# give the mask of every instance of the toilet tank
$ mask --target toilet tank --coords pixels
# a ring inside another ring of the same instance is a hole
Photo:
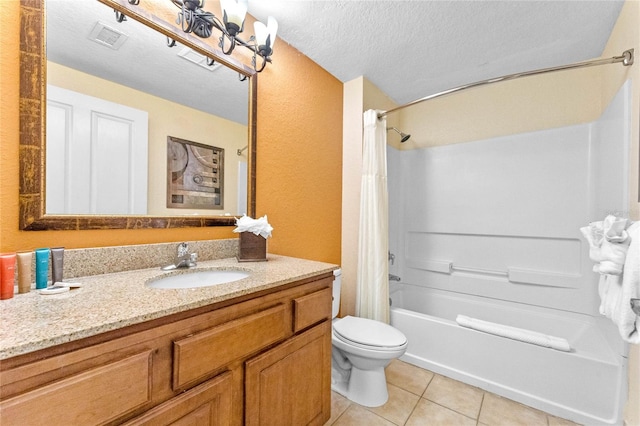
[[[334,275],[333,288],[332,298],[333,302],[332,303],[332,318],[336,318],[339,312],[340,306],[341,277],[341,269],[337,269],[333,271]]]

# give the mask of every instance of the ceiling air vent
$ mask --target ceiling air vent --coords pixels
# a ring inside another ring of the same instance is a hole
[[[108,47],[115,50],[118,50],[126,40],[128,37],[127,35],[101,22],[97,22],[89,36],[89,39],[100,44]]]
[[[177,55],[187,60],[208,70],[213,71],[219,68],[221,64],[217,62],[212,65],[208,65],[208,58],[205,56],[195,51],[188,47],[185,47],[177,53]]]

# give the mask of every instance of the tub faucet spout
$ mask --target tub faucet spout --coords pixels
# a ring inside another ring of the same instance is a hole
[[[391,274],[389,274],[389,280],[392,281],[401,281],[401,277]]]
[[[197,253],[190,253],[188,244],[185,242],[181,242],[177,247],[176,258],[175,256],[174,264],[168,265],[161,268],[163,270],[171,270],[181,268],[189,268],[197,266]]]

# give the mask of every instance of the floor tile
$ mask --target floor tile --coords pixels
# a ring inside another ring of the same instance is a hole
[[[388,384],[389,399],[383,406],[372,408],[367,409],[398,425],[404,425],[404,424],[414,409],[420,398],[421,397],[391,384]]]
[[[473,419],[477,419],[482,403],[484,392],[480,389],[440,375],[435,375],[424,393],[423,397],[438,404],[453,410]]]
[[[331,425],[344,413],[351,403],[348,399],[341,395],[333,391],[331,393],[331,417],[325,424],[325,426]]]
[[[441,406],[425,399],[421,399],[406,423],[406,426],[423,426],[427,425],[442,426],[475,426],[477,421],[447,408]]]
[[[442,376],[398,360],[393,360],[385,371],[388,383],[389,401],[381,407],[367,408],[352,402],[336,392],[332,392],[332,417],[324,426],[471,426],[475,425],[482,426],[580,426],[570,421],[550,415],[543,412],[452,379]]]
[[[338,419],[333,426],[395,426],[394,424],[359,405],[355,404],[351,404],[343,414]]]
[[[387,382],[420,396],[423,394],[429,383],[432,379],[434,375],[432,372],[423,369],[396,359],[395,359],[386,367],[385,371]]]
[[[526,426],[547,426],[547,415],[540,411],[523,405],[513,401],[493,394],[487,393],[484,398],[479,418],[479,422],[492,426],[515,426],[519,425]]]

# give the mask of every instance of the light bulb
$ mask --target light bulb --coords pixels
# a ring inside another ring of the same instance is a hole
[[[238,33],[242,32],[245,18],[247,11],[247,0],[220,0],[220,5],[223,12],[223,20],[226,28],[233,37]]]
[[[272,52],[276,37],[278,25],[276,19],[269,15],[266,25],[261,22],[256,21],[254,24],[255,37],[259,52],[263,56],[269,56]]]

